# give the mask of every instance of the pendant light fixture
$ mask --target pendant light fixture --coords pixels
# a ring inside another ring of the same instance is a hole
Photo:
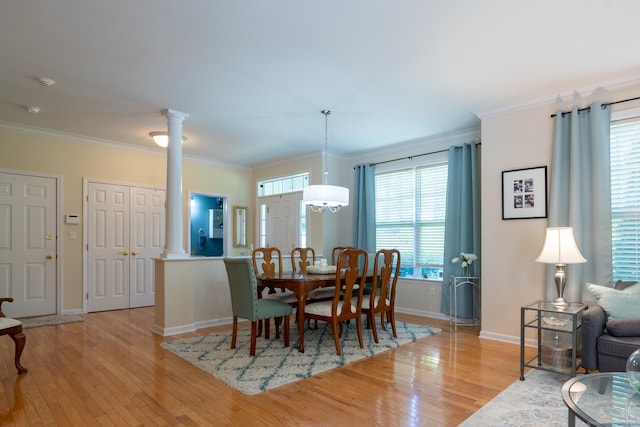
[[[322,110],[321,112],[325,117],[325,143],[323,163],[324,170],[323,175],[323,185],[309,185],[303,188],[303,202],[310,207],[313,212],[323,212],[328,211],[334,213],[338,211],[343,206],[348,206],[349,202],[349,189],[344,187],[329,185],[327,184],[328,174],[327,158],[328,136],[328,117],[332,112],[328,110]]]

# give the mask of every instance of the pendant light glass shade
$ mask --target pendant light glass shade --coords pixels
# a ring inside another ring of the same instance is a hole
[[[348,206],[349,202],[349,189],[341,186],[327,185],[328,168],[327,167],[327,116],[332,113],[328,110],[322,110],[321,112],[325,117],[325,138],[324,161],[324,168],[323,185],[309,185],[303,188],[303,202],[310,207],[313,212],[320,212],[329,211],[333,213],[337,212],[342,206]]]

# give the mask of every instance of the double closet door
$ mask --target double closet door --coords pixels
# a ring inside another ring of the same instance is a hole
[[[89,181],[86,183],[87,193],[86,219],[87,223],[87,267],[86,284],[87,311],[91,312],[148,306],[154,305],[155,295],[153,259],[161,256],[165,243],[165,203],[166,191],[162,189]]]

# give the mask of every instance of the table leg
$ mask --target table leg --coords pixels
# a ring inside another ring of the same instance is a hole
[[[305,321],[304,310],[305,312],[306,295],[301,292],[297,294],[298,304],[297,309],[298,313],[298,322],[297,322],[299,342],[298,347],[299,352],[304,353],[304,337]]]
[[[568,410],[568,427],[575,427],[575,414],[570,410]]]

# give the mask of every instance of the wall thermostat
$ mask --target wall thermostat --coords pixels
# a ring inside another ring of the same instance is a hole
[[[67,214],[66,217],[66,224],[79,224],[79,218],[77,214]]]

